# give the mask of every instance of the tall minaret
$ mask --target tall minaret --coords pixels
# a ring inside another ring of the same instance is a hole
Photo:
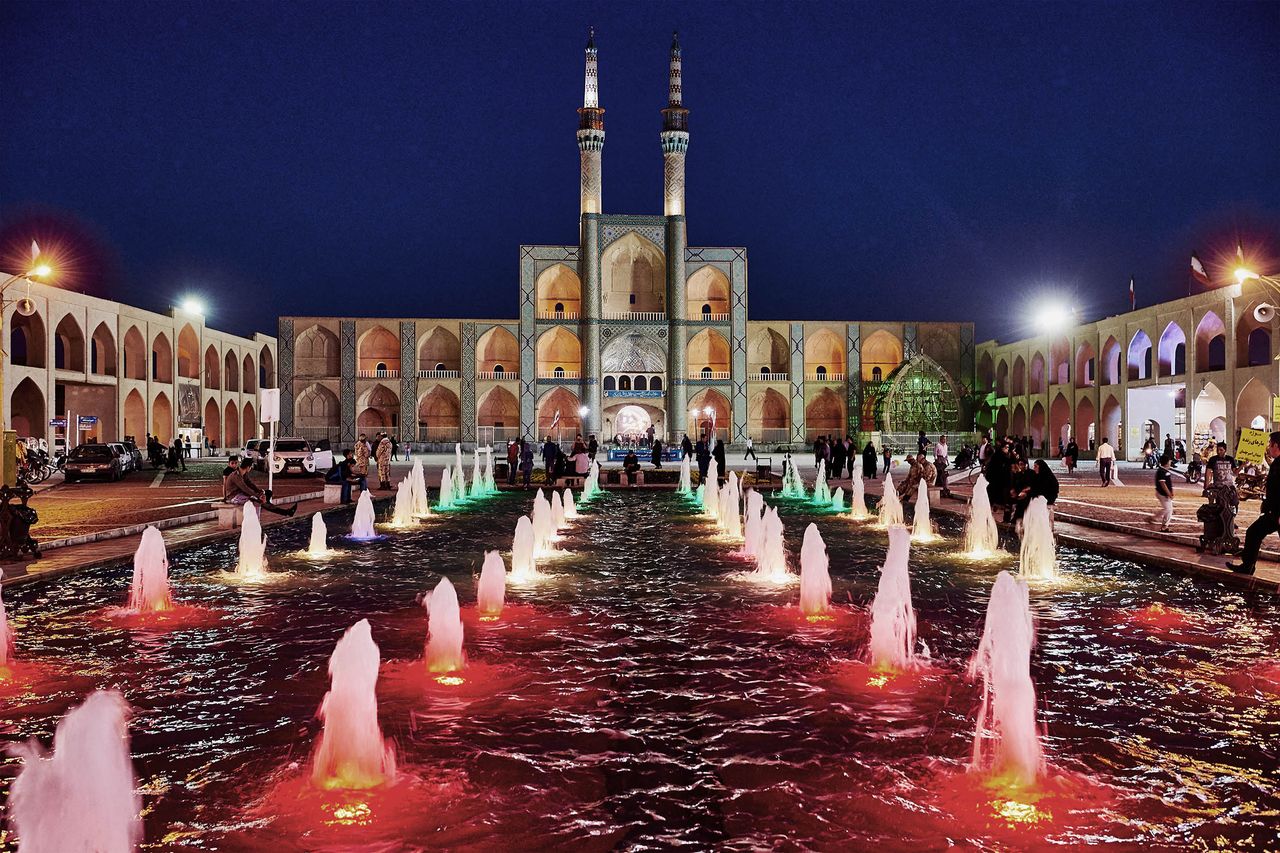
[[[687,127],[688,110],[682,106],[681,51],[677,33],[673,33],[673,40],[670,53],[668,106],[662,110],[663,124],[661,139],[664,161],[664,214],[668,216],[684,215],[684,164],[689,138]]]
[[[685,158],[688,145],[687,112],[682,103],[681,54],[677,33],[673,33],[669,65],[668,106],[662,110],[663,124],[661,139],[664,162],[664,202],[667,272],[666,300],[668,327],[667,375],[669,392],[666,396],[666,420],[669,441],[678,444],[685,429],[692,429],[687,410],[687,361],[686,352],[688,335],[686,295],[685,257],[687,245],[684,180]]]
[[[590,28],[586,50],[584,96],[583,105],[578,111],[580,119],[577,137],[581,163],[580,190],[580,213],[602,213],[601,167],[602,151],[605,137],[603,117],[604,110],[599,107],[597,52],[594,40],[594,29]]]

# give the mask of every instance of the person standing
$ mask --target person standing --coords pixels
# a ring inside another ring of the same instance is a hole
[[[920,430],[917,441],[918,449],[918,454],[923,455],[928,445],[928,440],[924,430]]]
[[[753,448],[753,440],[749,435],[746,440],[745,452],[743,458],[744,461],[749,458],[756,459],[757,462],[758,459]]]
[[[713,457],[716,461],[718,469],[718,478],[726,478],[728,473],[726,458],[725,444],[717,438],[712,438],[711,441],[714,441],[714,446],[711,452]]]
[[[690,457],[694,455],[694,448],[692,443],[687,434],[683,434],[681,443],[682,459]]]
[[[892,460],[892,449],[886,444],[882,446],[883,466],[883,474],[888,475]]]
[[[390,466],[392,454],[392,441],[386,433],[381,433],[375,453],[376,464],[379,481],[379,489],[386,491],[392,488],[390,481]]]
[[[595,434],[590,434],[587,446],[588,455],[590,461],[595,461],[598,452],[599,446],[597,438]]]
[[[845,467],[846,455],[845,443],[839,439],[834,439],[830,445],[831,453],[830,470],[832,479],[839,479],[842,475]]]
[[[1266,479],[1264,496],[1258,517],[1247,529],[1239,563],[1227,563],[1227,567],[1234,572],[1242,574],[1253,574],[1263,538],[1280,530],[1280,432],[1271,432],[1266,454],[1270,462]]]
[[[528,442],[524,442],[521,449],[520,464],[523,488],[530,489],[532,472],[534,467],[534,453],[532,445]]]
[[[174,438],[172,460],[172,467],[176,469],[180,466],[182,471],[186,471],[187,467],[185,463],[185,450],[182,438]]]
[[[652,442],[651,461],[655,469],[661,469],[663,446],[661,440],[655,437]]]
[[[1068,474],[1073,474],[1078,463],[1079,449],[1078,444],[1073,436],[1067,444],[1063,455],[1063,459]]]
[[[940,469],[945,469],[949,463],[949,450],[946,435],[941,435],[934,449],[935,463],[935,468]]]
[[[1172,454],[1164,454],[1161,458],[1155,474],[1154,481],[1157,498],[1160,508],[1151,516],[1151,523],[1160,523],[1160,531],[1169,532],[1169,524],[1173,516],[1173,483],[1171,474]]]
[[[399,449],[399,441],[393,436],[390,437],[391,442],[392,460],[399,461],[398,453]]]
[[[549,487],[554,483],[554,471],[559,453],[559,447],[548,435],[543,445],[541,454],[545,472],[546,482]]]
[[[1105,487],[1109,485],[1112,477],[1112,469],[1115,459],[1115,452],[1113,448],[1110,444],[1108,438],[1104,436],[1100,445],[1098,446],[1096,454],[1099,468],[1099,474],[1102,482],[1102,486]]]
[[[352,469],[354,474],[367,480],[370,456],[370,446],[364,434],[360,434],[354,448]]]
[[[695,457],[698,468],[700,479],[700,483],[705,483],[710,463],[711,455],[707,448],[706,441],[700,437],[695,448]]]
[[[508,443],[507,450],[507,463],[508,467],[507,478],[508,485],[514,486],[519,465],[519,460],[522,441],[513,440]]]
[[[873,443],[868,441],[862,452],[862,472],[864,480],[870,480],[875,479],[877,467],[877,455]]]

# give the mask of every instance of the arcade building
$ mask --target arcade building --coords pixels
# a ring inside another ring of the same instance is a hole
[[[604,111],[600,97],[597,48],[592,37],[586,47],[584,90],[576,137],[580,161],[580,215],[574,243],[520,246],[519,303],[516,318],[364,318],[289,316],[280,318],[277,335],[283,433],[348,444],[361,432],[388,430],[404,441],[452,445],[594,433],[602,439],[642,435],[651,427],[669,442],[713,430],[727,443],[804,444],[823,434],[913,442],[916,431],[953,434],[972,430],[976,356],[973,323],[766,320],[749,318],[747,249],[689,245],[684,181],[691,126],[682,91],[682,52],[677,38],[671,43],[668,89],[659,138],[664,167],[661,214],[606,214],[603,202]]]

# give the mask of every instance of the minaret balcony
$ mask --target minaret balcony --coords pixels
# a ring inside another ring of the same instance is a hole
[[[693,381],[724,381],[729,380],[733,377],[731,371],[714,371],[707,369],[701,371],[688,373],[687,379]]]
[[[747,378],[749,382],[789,382],[789,373],[785,372],[759,372],[757,373],[750,373]]]
[[[536,319],[541,320],[560,321],[580,319],[578,312],[568,311],[539,311],[536,315]]]
[[[400,378],[400,371],[397,369],[365,369],[357,370],[357,378],[367,379],[368,378]]]
[[[604,312],[603,319],[610,320],[620,320],[640,322],[666,322],[666,312]]]
[[[459,378],[460,372],[456,370],[447,370],[421,369],[417,371],[417,378],[441,379],[454,379]]]
[[[828,382],[844,382],[847,376],[843,373],[825,372],[819,373],[805,373],[805,381]]]

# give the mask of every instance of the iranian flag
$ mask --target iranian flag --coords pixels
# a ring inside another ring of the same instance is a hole
[[[1191,255],[1191,272],[1194,277],[1204,285],[1210,285],[1211,282],[1203,263],[1194,251]]]

